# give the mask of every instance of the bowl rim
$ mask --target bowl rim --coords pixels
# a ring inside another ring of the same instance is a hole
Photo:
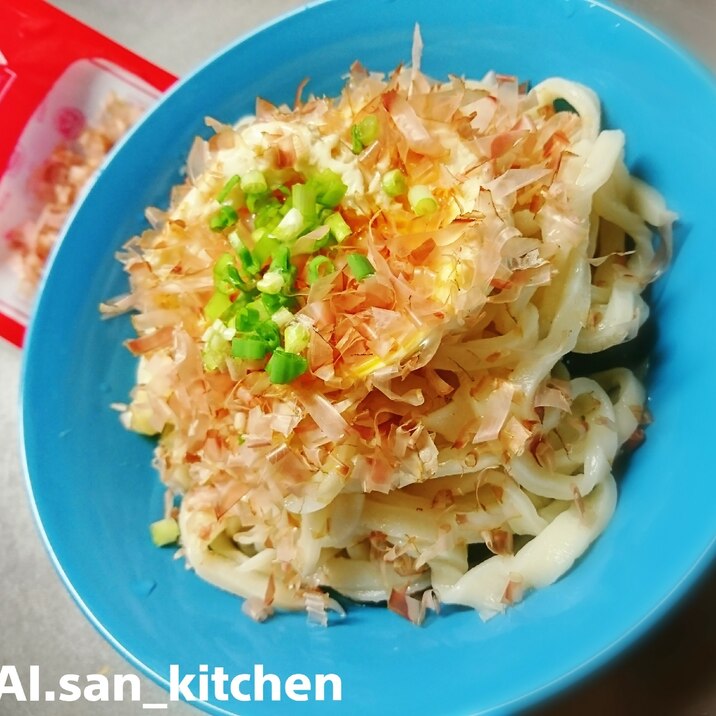
[[[25,438],[26,426],[25,414],[31,409],[25,387],[33,347],[40,339],[36,316],[41,305],[45,285],[61,247],[78,212],[106,167],[150,117],[197,75],[235,47],[299,14],[330,4],[348,3],[352,0],[314,0],[264,22],[213,53],[184,76],[180,77],[117,143],[82,190],[66,220],[59,236],[52,249],[34,297],[23,350],[18,401],[18,422],[21,464],[33,520],[52,564],[69,594],[94,628],[130,665],[163,689],[169,691],[169,681],[130,651],[98,618],[74,586],[57,555],[46,531],[37,504],[32,476],[29,469]],[[470,716],[500,713],[516,707],[525,709],[550,700],[573,689],[635,645],[684,599],[716,560],[716,529],[712,539],[686,572],[659,601],[626,631],[600,650],[555,678],[524,694],[485,709],[470,712]],[[664,46],[677,60],[709,87],[716,97],[716,74],[686,46],[655,24],[642,18],[639,14],[620,6],[611,0],[548,0],[558,4],[577,2],[590,7],[596,7],[626,22]],[[236,716],[236,712],[226,710],[215,704],[196,700],[191,705],[207,713],[223,716]]]

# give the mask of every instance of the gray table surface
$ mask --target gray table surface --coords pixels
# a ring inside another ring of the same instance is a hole
[[[95,632],[66,592],[50,564],[32,520],[19,457],[17,398],[19,389],[20,351],[0,341],[0,526],[5,547],[0,553],[0,664],[14,664],[22,674],[32,664],[39,664],[44,678],[54,681],[63,673],[133,673],[133,669]],[[539,708],[539,714],[668,714],[687,715],[716,714],[716,616],[712,607],[716,602],[716,566],[694,591],[662,625],[621,658],[568,693]],[[54,4],[176,74],[184,74],[219,48],[258,25],[290,9],[303,5],[302,0],[119,0],[54,0]],[[716,0],[621,0],[621,4],[661,26],[688,46],[712,69],[716,68]],[[0,714],[23,716],[81,714],[120,716],[143,713],[136,703],[91,704],[85,703],[19,704],[0,702]],[[166,701],[165,693],[143,678],[142,701]],[[169,713],[186,715],[197,712],[183,704],[170,704]]]

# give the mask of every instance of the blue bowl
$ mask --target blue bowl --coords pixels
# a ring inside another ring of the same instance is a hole
[[[604,3],[583,1],[453,0],[438,7],[432,0],[384,0],[370,4],[333,0],[291,15],[230,47],[176,87],[135,130],[98,177],[66,233],[46,279],[27,342],[22,400],[25,460],[38,521],[54,563],[88,618],[123,655],[165,687],[172,663],[184,673],[197,673],[200,664],[224,667],[229,674],[252,672],[255,663],[282,677],[295,673],[336,673],[342,678],[342,702],[210,702],[201,705],[214,713],[271,714],[299,711],[303,714],[468,714],[515,710],[559,690],[612,657],[655,622],[711,562],[716,534],[716,481],[705,460],[711,431],[716,350],[707,293],[697,287],[716,259],[713,231],[716,89],[709,74],[663,36]],[[123,429],[109,403],[125,400],[133,380],[134,362],[120,343],[131,334],[128,318],[100,322],[97,307],[102,300],[126,290],[126,280],[112,254],[145,224],[142,212],[147,205],[164,205],[195,134],[206,134],[205,114],[229,121],[252,110],[255,95],[288,102],[306,75],[315,93],[336,93],[347,68],[357,58],[371,68],[386,70],[409,58],[412,28],[419,21],[426,45],[423,67],[431,75],[444,78],[448,72],[479,76],[491,68],[535,81],[559,74],[592,86],[603,100],[606,124],[626,130],[629,167],[660,189],[680,216],[675,263],[651,292],[658,333],[649,380],[650,408],[656,419],[621,480],[618,509],[606,532],[567,576],[485,624],[470,611],[455,610],[418,628],[382,609],[356,606],[337,628],[311,628],[301,615],[282,615],[260,626],[241,616],[239,600],[204,583],[148,540],[147,525],[161,510],[163,490],[150,464],[153,443]]]

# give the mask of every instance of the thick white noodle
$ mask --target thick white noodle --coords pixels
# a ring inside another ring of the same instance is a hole
[[[514,555],[497,555],[488,559],[467,572],[454,583],[437,583],[433,578],[433,586],[442,602],[470,606],[478,610],[484,620],[504,610],[513,601],[508,588],[512,583],[518,591],[547,586],[555,581],[568,570],[603,530],[614,512],[617,494],[616,485],[612,476],[608,474],[605,478],[583,502],[582,510],[575,504],[556,516],[544,530]]]

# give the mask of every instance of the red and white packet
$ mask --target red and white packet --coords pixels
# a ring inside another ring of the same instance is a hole
[[[144,110],[152,105],[164,90],[176,80],[174,76],[41,0],[0,0],[0,210],[0,336],[21,347],[33,298],[22,285],[20,274],[12,264],[9,237],[12,230],[34,217],[38,210],[36,199],[28,184],[59,143],[76,138],[85,127],[97,121],[110,93]]]

